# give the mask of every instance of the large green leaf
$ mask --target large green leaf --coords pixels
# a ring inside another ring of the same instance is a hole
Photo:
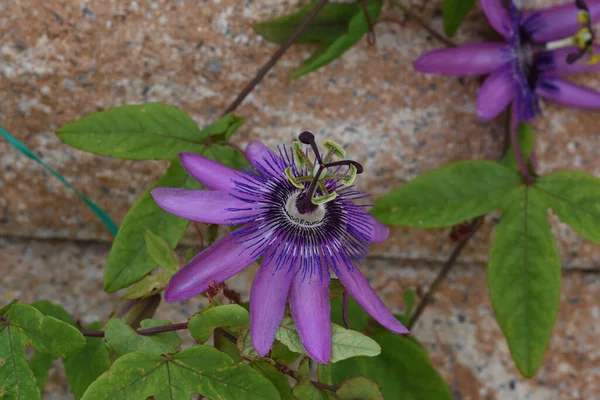
[[[580,171],[563,171],[537,179],[535,189],[542,193],[543,200],[561,220],[569,225],[584,237],[596,244],[600,244],[600,179]]]
[[[198,342],[203,343],[209,339],[215,329],[219,327],[240,327],[249,324],[249,318],[248,311],[239,305],[235,304],[231,304],[208,308],[192,317],[189,321],[188,328],[191,334]]]
[[[348,24],[352,17],[363,10],[359,3],[331,3],[324,6],[317,15],[305,28],[295,41],[294,43],[328,43],[333,41],[345,34],[348,30]],[[254,26],[254,30],[268,40],[282,45],[292,34],[299,24],[305,20],[307,16],[314,8],[315,4],[313,3],[306,6],[297,12],[292,14],[257,24]]]
[[[472,218],[486,214],[499,208],[504,195],[519,185],[521,180],[517,172],[491,161],[476,160],[456,162],[425,173],[389,193],[378,200],[371,211],[379,221],[391,225],[400,225],[427,228],[436,228],[452,226]]]
[[[108,350],[102,338],[98,338],[88,337],[85,347],[76,351],[63,361],[68,382],[72,393],[76,399],[80,399],[88,387],[102,374],[109,369],[111,364]],[[98,330],[102,328],[102,324],[97,322],[86,326],[86,330]]]
[[[171,160],[177,158],[178,154],[185,151],[203,153],[210,143],[226,140],[245,121],[233,114],[226,115],[219,125],[214,125],[202,131],[186,112],[169,105],[160,103],[149,103],[140,105],[126,105],[88,115],[59,129],[57,135],[65,142],[79,149],[96,154],[134,160],[161,159]]]
[[[294,399],[288,377],[284,375],[276,369],[273,365],[266,361],[256,360],[251,363],[252,367],[258,371],[265,377],[270,381],[271,381],[278,391],[282,400],[294,400]]]
[[[476,0],[443,0],[442,11],[446,36],[452,36],[454,35],[468,13],[474,6]]]
[[[105,333],[105,340],[120,356],[131,352],[140,351],[150,352],[158,354],[169,354],[176,353],[182,341],[175,331],[145,336],[140,335],[129,326],[119,319],[112,319],[107,322]],[[142,329],[152,328],[153,327],[169,325],[171,321],[148,320],[144,320],[141,325]]]
[[[7,318],[9,323],[20,331],[36,350],[51,354],[57,357],[65,357],[74,351],[85,345],[85,339],[78,329],[58,319],[51,316],[45,316],[35,308],[31,306],[22,304],[14,304],[7,313]]]
[[[341,400],[384,400],[383,396],[377,384],[371,380],[365,377],[357,377],[343,381],[336,393],[336,399]]]
[[[143,400],[154,395],[157,400],[169,399],[189,399],[192,393],[199,393],[208,398],[228,400],[279,399],[279,393],[270,381],[248,365],[235,363],[226,355],[209,346],[195,346],[174,355],[163,355],[140,351],[127,354],[116,361],[108,372],[104,374],[89,387],[83,397],[84,400],[120,399],[127,400]]]
[[[144,229],[151,229],[160,233],[171,247],[175,247],[183,235],[189,221],[166,212],[156,204],[150,193],[153,187],[171,187],[200,188],[199,184],[186,172],[178,161],[173,161],[169,169],[164,176],[160,178],[154,186],[144,192],[128,212],[114,241],[109,255],[105,271],[104,289],[108,292],[112,292],[128,286],[140,280],[157,265],[148,253],[143,233]]]
[[[348,358],[360,356],[368,356],[373,357],[380,354],[381,349],[375,341],[361,333],[353,330],[346,329],[336,324],[332,324],[332,350],[330,362],[334,363]],[[308,355],[303,347],[292,317],[284,317],[276,335],[277,340],[288,347],[291,351]]]
[[[349,19],[347,31],[329,43],[325,43],[308,59],[302,62],[291,74],[292,78],[297,78],[314,71],[330,63],[339,57],[356,43],[369,31],[370,27],[362,7],[359,6],[356,13]],[[381,0],[364,0],[369,14],[370,20],[374,23],[379,17],[383,3]]]
[[[427,353],[422,346],[412,338],[394,334],[380,327],[375,327],[372,336],[381,346],[382,352],[378,357],[358,357],[349,359],[333,364],[319,365],[319,380],[323,383],[338,386],[348,379],[360,376],[364,376],[375,382],[381,390],[385,400],[403,399],[420,400],[449,400],[453,398],[450,390],[441,377],[430,364]]]
[[[506,197],[502,215],[494,236],[487,273],[490,295],[496,318],[507,340],[513,358],[521,373],[527,377],[533,376],[543,359],[557,315],[560,297],[561,268],[554,240],[547,217],[547,207],[540,193],[524,185]]]
[[[24,347],[23,339],[20,330],[6,321],[0,320],[0,398],[8,400],[35,400],[40,399],[40,392],[36,383],[36,378],[28,365]]]

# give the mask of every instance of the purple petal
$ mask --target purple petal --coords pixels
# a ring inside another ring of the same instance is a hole
[[[281,251],[277,251],[273,254],[265,257],[252,285],[250,296],[250,327],[253,346],[260,355],[264,357],[272,346],[279,325],[283,317],[285,311],[290,285],[292,279],[293,273],[290,269],[284,266],[278,270],[278,267],[282,260]]]
[[[196,180],[208,188],[215,190],[228,191],[234,188],[233,179],[239,179],[240,172],[226,166],[220,163],[198,154],[188,152],[184,152],[179,154],[180,161],[188,173]]]
[[[563,39],[574,34],[582,27],[578,20],[579,10],[573,1],[567,4],[545,8],[524,13],[522,21],[525,28],[531,35],[533,40],[540,43]],[[592,22],[596,22],[600,15],[600,0],[586,0],[589,9]]]
[[[373,289],[370,286],[367,280],[354,265],[350,268],[341,267],[337,274],[338,278],[349,293],[359,305],[379,323],[390,331],[400,334],[405,334],[409,333],[408,329],[397,320],[389,309],[384,304]]]
[[[390,228],[387,226],[379,222],[373,218],[371,218],[371,222],[373,225],[371,232],[371,242],[378,243],[384,242],[389,236]]]
[[[555,77],[546,76],[539,78],[536,88],[536,93],[541,97],[553,102],[569,107],[591,110],[596,110],[600,109],[600,92],[579,86]]]
[[[252,167],[257,170],[264,168],[270,173],[275,176],[283,176],[284,167],[282,167],[282,159],[270,149],[262,143],[258,141],[251,141],[246,148],[245,153]]]
[[[315,279],[303,279],[299,274],[291,285],[290,296],[290,304],[292,315],[302,342],[305,349],[312,359],[323,364],[327,364],[331,354],[331,328],[330,311],[329,288],[329,281],[324,279],[322,283]]]
[[[512,35],[511,23],[509,14],[507,10],[502,4],[500,0],[481,0],[480,3],[483,10],[491,26],[499,33],[505,37]]]
[[[511,74],[510,66],[506,66],[497,70],[486,78],[478,93],[477,102],[477,116],[481,119],[485,121],[491,120],[500,114],[505,109],[515,96],[515,91]]]
[[[151,193],[156,203],[162,208],[172,214],[195,221],[214,224],[229,224],[231,225],[240,223],[240,218],[254,216],[259,210],[252,208],[251,204],[237,199],[227,193],[219,191],[203,190],[196,190],[177,188],[170,188],[160,187],[152,190]]]
[[[419,71],[425,73],[432,73],[455,76],[466,76],[486,74],[490,73],[504,65],[510,58],[509,46],[504,43],[483,43],[479,44],[469,44],[450,49],[440,49],[429,52],[421,56],[418,60],[414,62],[414,68]]]
[[[594,64],[586,64],[587,56],[585,56],[580,60],[572,64],[568,64],[566,60],[568,55],[574,53],[578,53],[579,49],[575,47],[568,48],[563,48],[550,52],[544,53],[538,57],[538,65],[546,74],[559,75],[565,75],[600,71],[600,63]],[[595,43],[594,47],[595,53],[600,53],[600,45]]]
[[[185,300],[197,295],[207,290],[211,281],[222,282],[239,272],[260,257],[260,252],[253,254],[249,251],[243,251],[246,247],[247,243],[235,243],[239,239],[233,233],[218,240],[195,257],[172,277],[164,293],[165,299],[170,302]]]

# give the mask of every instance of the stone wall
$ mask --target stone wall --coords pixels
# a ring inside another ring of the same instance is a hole
[[[132,162],[91,155],[62,144],[54,134],[57,127],[92,112],[124,104],[158,101],[176,105],[190,114],[202,126],[214,121],[277,48],[252,32],[251,24],[297,9],[297,3],[281,0],[259,1],[225,0],[205,2],[185,1],[142,1],[6,0],[0,4],[0,123],[120,222],[137,196],[167,169],[164,162]],[[474,114],[479,78],[456,79],[415,73],[410,63],[422,52],[442,46],[420,26],[389,9],[385,15],[400,21],[377,24],[377,45],[369,46],[365,39],[336,62],[302,79],[290,80],[287,75],[312,49],[306,45],[292,48],[237,111],[248,122],[239,130],[240,145],[257,138],[272,146],[292,140],[300,131],[308,130],[342,144],[367,170],[357,184],[377,198],[392,188],[432,168],[460,159],[499,158],[502,152],[503,120],[481,123]],[[490,308],[485,283],[485,265],[496,218],[488,217],[484,228],[468,246],[458,266],[413,333],[429,347],[432,358],[460,399],[522,399],[595,398],[600,390],[600,375],[597,370],[600,344],[600,309],[598,305],[600,250],[551,216],[564,268],[562,308],[550,350],[536,378],[528,381],[517,374]],[[106,317],[119,300],[102,292],[102,269],[109,249],[110,233],[75,195],[31,161],[0,140],[0,302],[17,297],[27,302],[45,297],[58,302],[84,320]],[[446,230],[397,229],[386,244],[376,246],[366,267],[374,285],[388,283],[383,290],[389,306],[402,308],[401,289],[419,286],[426,288],[453,247]],[[575,168],[600,176],[600,160],[596,156],[600,134],[597,113],[571,110],[547,104],[537,121],[539,173]],[[459,43],[497,39],[479,9],[471,13],[455,39]],[[412,1],[413,8],[432,21],[433,28],[442,31],[438,1]],[[197,310],[198,302],[191,302],[183,308],[161,305],[160,316],[176,319]],[[576,77],[575,81],[600,90],[599,74]],[[54,384],[47,393],[48,398],[61,398],[65,389]],[[249,275],[234,280],[237,287],[245,291]],[[196,241],[192,231],[185,243]],[[546,1],[528,2],[532,5],[550,4]]]

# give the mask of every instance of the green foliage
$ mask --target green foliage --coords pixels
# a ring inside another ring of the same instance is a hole
[[[124,355],[115,361],[110,370],[104,374],[91,385],[83,396],[84,400],[118,399],[143,400],[154,395],[157,400],[170,399],[189,399],[193,393],[199,393],[205,397],[226,400],[265,399],[279,399],[279,393],[270,381],[249,365],[241,364],[234,364],[231,358],[211,347],[205,346],[196,346],[173,355],[163,355],[142,351],[138,351]]]
[[[369,30],[369,24],[360,2],[349,4],[332,3],[325,6],[319,13],[315,19],[303,32],[296,41],[296,43],[319,43],[319,49],[292,72],[291,77],[296,78],[314,71],[328,64],[339,57],[361,39]],[[255,25],[256,32],[262,35],[268,40],[278,43],[284,43],[296,28],[314,8],[314,2],[293,14]],[[365,0],[370,19],[374,23],[378,18],[383,4],[381,0]]]
[[[19,331],[27,341],[31,343],[36,350],[51,354],[58,357],[65,357],[74,351],[85,345],[85,339],[81,333],[74,327],[58,319],[51,316],[45,316],[35,308],[31,306],[22,304],[14,304],[9,310],[7,314],[8,323]]]
[[[580,171],[562,171],[538,179],[535,184],[535,188],[543,195],[543,200],[562,221],[568,224],[580,234],[596,244],[600,244],[600,179]]]
[[[361,333],[356,331],[346,329],[336,324],[332,324],[332,352],[330,362],[334,363],[351,357],[364,356],[374,357],[381,353],[381,349],[375,341]],[[277,340],[288,347],[293,352],[294,352],[308,355],[304,349],[292,318],[290,317],[284,317],[276,335]]]
[[[160,103],[148,103],[140,105],[126,105],[88,115],[79,120],[69,123],[58,130],[57,135],[65,142],[79,149],[96,154],[134,160],[162,159],[175,160],[180,152],[193,152],[201,154],[205,152],[212,142],[226,141],[245,121],[230,113],[219,122],[202,131],[186,112],[169,105]],[[224,150],[223,146],[218,145],[214,150],[218,153]]]
[[[56,357],[48,353],[40,351],[36,351],[29,361],[29,367],[34,374],[37,385],[40,392],[43,392],[49,373],[49,371]]]
[[[189,320],[188,327],[192,336],[199,342],[203,343],[207,341],[217,327],[241,327],[249,324],[249,318],[248,311],[236,304],[230,304],[214,307],[210,307],[195,315]]]
[[[383,400],[384,398],[377,384],[371,380],[365,377],[357,377],[343,381],[336,393],[336,398],[339,400]]]
[[[513,358],[521,373],[527,377],[532,377],[541,363],[549,341],[558,310],[560,295],[561,270],[557,252],[547,218],[547,207],[538,191],[525,186],[513,191],[504,201],[502,218],[496,229],[487,272],[490,295],[496,318],[507,340]]]
[[[157,264],[173,274],[179,269],[179,263],[176,255],[165,239],[160,236],[155,234],[145,228],[142,232],[144,236],[147,252],[151,259]]]
[[[529,160],[535,148],[536,140],[535,132],[532,126],[523,122],[519,124],[518,137],[519,147],[525,160]],[[512,145],[507,150],[505,155],[502,160],[501,164],[516,171],[520,171]],[[532,169],[530,164],[529,167]]]
[[[389,225],[400,225],[424,228],[434,228],[449,227],[469,219],[486,214],[500,207],[502,197],[520,184],[521,180],[517,172],[491,161],[478,160],[456,162],[425,173],[398,188],[394,189],[377,201],[371,211],[379,221]]]
[[[134,299],[145,298],[155,295],[163,291],[166,287],[173,274],[172,272],[166,270],[162,270],[158,272],[149,274],[139,281],[130,286],[122,296],[123,299],[132,300]]]
[[[119,319],[112,319],[107,322],[105,333],[105,341],[118,355],[124,355],[131,352],[140,351],[149,352],[159,354],[171,354],[177,352],[182,341],[177,332],[173,331],[145,336],[139,335],[136,331]],[[143,329],[169,325],[171,321],[148,320],[144,320],[141,325]]]
[[[416,292],[413,290],[406,290],[403,292],[403,296],[405,307],[404,314],[396,317],[406,326],[409,322],[411,318],[414,308],[416,304]]]
[[[276,369],[273,365],[266,361],[256,360],[251,363],[251,366],[258,371],[273,384],[278,391],[282,400],[294,400],[291,387],[287,376],[284,375]]]
[[[475,5],[475,0],[443,0],[442,11],[444,22],[444,27],[446,35],[450,37],[454,35],[468,13]]]
[[[7,400],[18,399],[22,399],[33,400],[40,399],[40,392],[38,388],[34,374],[28,365],[24,347],[23,337],[19,329],[7,321],[0,320],[0,397]]]
[[[64,360],[64,365],[67,379],[72,393],[76,399],[80,399],[88,387],[102,374],[109,369],[111,364],[108,350],[102,338],[87,337],[86,340],[86,346],[76,351]],[[98,330],[102,328],[102,323],[94,323],[86,326],[86,330]]]
[[[346,380],[360,376],[364,376],[377,384],[386,400],[403,399],[427,400],[434,399],[439,400],[452,399],[451,391],[440,376],[430,364],[426,351],[414,339],[391,333],[384,329],[378,327],[373,331],[372,338],[378,342],[382,349],[382,353],[376,357],[358,357],[349,359],[333,364],[319,365],[319,380],[323,383],[336,386],[340,385]]]

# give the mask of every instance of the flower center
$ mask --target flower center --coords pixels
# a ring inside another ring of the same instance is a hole
[[[301,192],[296,192],[291,195],[286,202],[285,209],[286,215],[292,223],[306,227],[312,227],[320,225],[324,220],[326,211],[324,205],[318,205],[312,212],[306,213],[302,213],[299,211],[297,206],[298,198],[301,194]]]

